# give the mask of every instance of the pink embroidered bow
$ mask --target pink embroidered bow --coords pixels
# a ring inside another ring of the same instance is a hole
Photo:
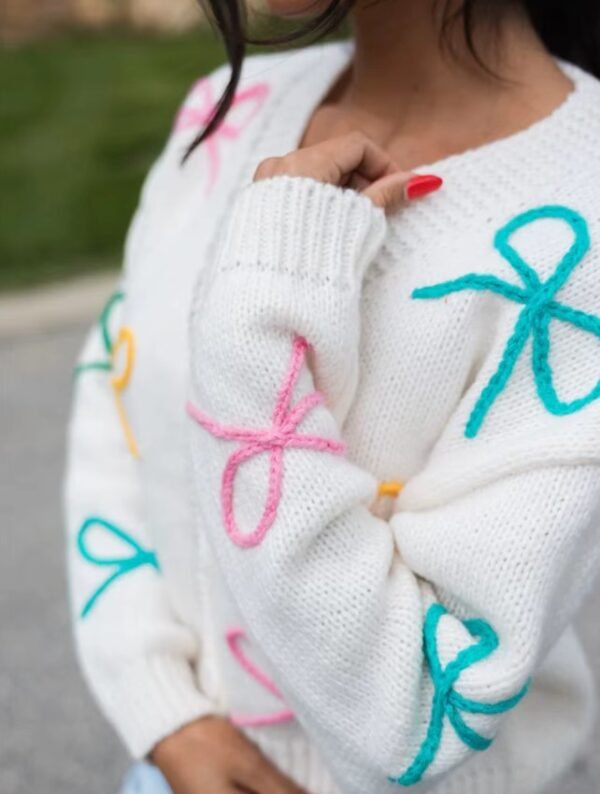
[[[318,436],[297,433],[297,428],[310,411],[323,402],[323,396],[316,391],[302,398],[295,406],[291,406],[292,395],[302,368],[309,345],[305,338],[295,337],[290,365],[278,395],[272,419],[272,427],[258,430],[221,425],[208,417],[189,402],[187,408],[190,416],[211,434],[220,439],[240,442],[242,446],[230,456],[222,476],[221,501],[225,526],[229,536],[236,545],[245,548],[255,547],[261,543],[275,521],[282,494],[283,472],[283,457],[286,449],[310,449],[339,455],[344,453],[345,445],[340,442]],[[247,461],[264,453],[270,453],[269,481],[266,503],[261,519],[253,532],[245,534],[240,531],[234,518],[234,483],[240,467]]]
[[[269,91],[269,86],[265,83],[258,83],[236,92],[228,116],[221,123],[217,129],[203,144],[209,159],[209,178],[207,190],[212,188],[218,176],[220,166],[219,139],[235,140],[252,120],[260,108]],[[198,131],[210,122],[215,106],[215,102],[210,81],[204,78],[196,84],[187,103],[182,107],[177,116],[174,125],[174,131],[180,131],[192,128]],[[231,112],[235,107],[246,105],[247,111],[240,120],[234,123],[231,119]]]
[[[276,686],[267,675],[256,666],[245,654],[240,645],[240,641],[246,638],[246,632],[240,628],[232,628],[226,632],[226,639],[231,652],[243,669],[262,687],[283,702],[283,697]],[[231,722],[238,727],[263,726],[279,724],[293,720],[295,715],[288,708],[268,715],[256,716],[231,715]]]

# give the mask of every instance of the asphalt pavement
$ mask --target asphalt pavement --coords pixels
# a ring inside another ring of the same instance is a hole
[[[115,794],[128,761],[124,752],[96,709],[79,674],[73,652],[66,606],[63,536],[60,502],[65,430],[71,391],[71,369],[85,329],[78,317],[75,325],[60,328],[60,323],[49,324],[46,330],[18,328],[18,334],[0,336],[0,516],[3,524],[0,539],[0,794]],[[588,754],[552,794],[600,794],[600,732],[596,733]],[[600,686],[600,589],[581,616],[582,633],[593,660]]]

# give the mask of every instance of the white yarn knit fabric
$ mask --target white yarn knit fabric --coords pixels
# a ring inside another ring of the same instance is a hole
[[[596,577],[600,561],[600,279],[600,85],[580,70],[563,64],[575,90],[555,113],[523,132],[424,168],[445,178],[444,190],[387,218],[363,196],[306,179],[282,177],[249,184],[260,160],[295,149],[312,111],[352,57],[349,44],[329,44],[292,53],[251,58],[226,125],[181,168],[180,157],[228,77],[223,68],[198,85],[187,99],[166,149],[149,179],[129,238],[122,290],[89,337],[81,358],[71,430],[66,502],[73,618],[82,666],[103,710],[136,757],[186,722],[211,712],[227,713],[286,772],[311,794],[378,794],[406,787],[443,794],[538,794],[573,761],[592,724],[594,698],[589,672],[570,623]],[[398,496],[374,507],[380,483],[403,483]]]

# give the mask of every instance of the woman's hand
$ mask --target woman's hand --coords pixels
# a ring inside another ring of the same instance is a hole
[[[151,760],[161,771],[175,794],[239,794],[244,791],[250,794],[307,794],[283,775],[250,741],[225,718],[211,716],[199,720],[186,726],[157,745],[151,755]]]
[[[306,177],[337,186],[353,188],[368,197],[378,206],[391,211],[406,201],[422,197],[440,188],[443,180],[435,175],[417,175],[401,170],[385,151],[361,132],[354,133],[330,139],[324,142],[298,150],[282,157],[269,158],[259,165],[254,176],[254,181],[282,175]]]

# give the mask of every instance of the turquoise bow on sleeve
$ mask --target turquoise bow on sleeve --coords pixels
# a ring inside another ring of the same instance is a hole
[[[79,552],[84,559],[95,566],[104,567],[113,570],[108,577],[94,592],[89,598],[82,609],[80,617],[84,618],[88,615],[104,592],[118,579],[140,568],[148,566],[159,572],[160,568],[155,552],[145,549],[129,534],[114,524],[100,517],[93,516],[89,518],[82,524],[77,537],[77,544]],[[115,537],[131,550],[131,554],[118,557],[109,556],[103,557],[93,554],[88,547],[88,535],[93,528],[97,528]]]
[[[465,290],[472,290],[493,292],[523,306],[512,334],[507,343],[499,365],[480,395],[467,423],[465,437],[472,438],[477,435],[491,407],[507,384],[528,340],[532,338],[532,369],[538,395],[546,409],[554,415],[568,415],[580,410],[600,396],[600,381],[585,395],[569,402],[561,400],[555,388],[550,360],[550,343],[549,328],[552,320],[560,320],[600,338],[600,318],[559,302],[556,295],[567,282],[576,266],[582,262],[591,245],[589,230],[585,219],[576,211],[563,206],[544,206],[521,213],[495,234],[495,246],[521,279],[523,286],[515,285],[489,274],[469,274],[450,281],[417,289],[412,294],[413,299],[434,299]],[[511,243],[512,236],[521,229],[540,220],[561,220],[570,227],[574,235],[573,243],[558,264],[555,271],[546,281],[542,281],[534,269],[528,265]]]
[[[111,371],[113,366],[111,358],[113,350],[113,342],[110,331],[110,321],[113,311],[118,304],[122,303],[125,297],[123,292],[118,291],[111,295],[101,313],[98,323],[104,348],[106,352],[106,359],[97,361],[85,362],[79,364],[75,367],[74,374],[76,377],[82,373],[90,370]]]
[[[465,698],[453,688],[464,671],[492,655],[500,645],[497,634],[489,623],[481,619],[466,620],[462,623],[476,641],[470,646],[459,652],[456,658],[443,667],[440,660],[437,643],[437,636],[440,621],[448,612],[441,604],[432,604],[427,613],[424,626],[424,652],[434,685],[434,693],[429,724],[426,736],[417,755],[411,765],[401,776],[388,778],[392,782],[407,787],[418,783],[433,762],[441,744],[445,720],[447,719],[462,742],[474,751],[484,751],[490,747],[493,740],[479,734],[466,723],[461,713],[495,715],[507,712],[516,706],[528,691],[528,683],[514,697],[495,703],[483,703]]]

